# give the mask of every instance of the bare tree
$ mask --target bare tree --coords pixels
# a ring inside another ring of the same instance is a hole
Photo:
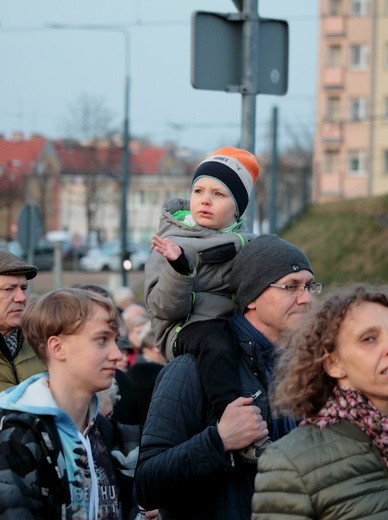
[[[65,117],[63,126],[66,134],[73,139],[93,141],[93,140],[102,138],[108,135],[114,116],[113,112],[106,106],[104,100],[96,96],[92,96],[87,94],[81,94],[74,103],[69,103],[67,107],[67,114]]]
[[[306,166],[312,166],[312,160],[314,144],[314,136],[310,128],[309,128],[304,125],[300,125],[296,131],[292,126],[286,124],[286,131],[288,136],[289,142],[286,153],[290,156],[293,156],[295,159],[298,158],[300,163]]]
[[[268,132],[268,139],[267,150],[262,153],[260,157],[261,168],[264,174],[260,176],[256,192],[256,204],[259,226],[259,232],[265,231],[263,224],[269,222],[270,217],[275,210],[277,232],[282,229],[309,206],[311,199],[311,186],[313,155],[313,143],[314,137],[311,130],[305,126],[301,125],[296,128],[286,124],[282,129],[286,137],[286,143],[281,150],[277,148],[274,156],[272,132]],[[276,207],[270,206],[272,189],[276,190]],[[274,188],[272,174],[276,180]]]
[[[112,154],[102,152],[109,147],[115,147],[107,137],[113,132],[110,126],[113,120],[113,114],[101,98],[83,94],[73,103],[68,105],[68,112],[64,121],[64,127],[67,135],[71,137],[71,145],[77,154],[78,160],[77,164],[63,173],[83,178],[84,191],[84,204],[88,236],[93,232],[99,233],[97,222],[98,212],[102,210],[101,203],[101,194],[106,191],[107,183],[117,183],[118,175],[112,162]],[[116,191],[118,192],[118,185]]]

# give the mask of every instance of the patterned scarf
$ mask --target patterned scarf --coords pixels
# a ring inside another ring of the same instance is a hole
[[[320,428],[323,428],[331,424],[335,424],[343,420],[351,422],[365,432],[378,449],[386,465],[388,466],[388,416],[384,415],[362,394],[356,390],[335,387],[333,396],[329,398],[326,404],[316,416],[306,419],[299,424],[302,426],[308,424],[314,424]]]
[[[4,336],[4,340],[7,347],[11,354],[12,358],[16,357],[15,356],[18,344],[18,333],[17,329],[16,329],[8,335]]]

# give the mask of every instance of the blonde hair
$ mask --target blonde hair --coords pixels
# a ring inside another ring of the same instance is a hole
[[[68,335],[74,334],[93,313],[95,304],[101,306],[108,312],[109,318],[108,322],[110,327],[118,333],[121,323],[121,319],[116,307],[111,300],[95,292],[79,288],[70,288],[51,291],[28,304],[22,316],[22,333],[39,358],[46,364],[47,358],[47,341],[51,336]]]

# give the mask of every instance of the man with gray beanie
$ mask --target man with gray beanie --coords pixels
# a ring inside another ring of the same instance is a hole
[[[240,348],[247,356],[249,367],[256,376],[261,386],[262,396],[269,414],[266,418],[269,430],[269,437],[273,441],[283,436],[296,426],[295,422],[288,418],[273,419],[269,413],[268,391],[272,385],[273,371],[276,357],[282,348],[286,347],[292,335],[296,331],[304,316],[311,306],[313,296],[322,292],[323,284],[314,282],[312,267],[307,257],[299,248],[274,234],[265,234],[259,236],[244,248],[241,254],[236,257],[232,267],[230,289],[235,295],[237,309],[230,320],[230,326],[238,340]]]
[[[315,283],[310,262],[299,248],[275,235],[261,235],[246,244],[233,259],[230,288],[235,297],[236,309],[229,321],[232,336],[237,340],[239,358],[238,371],[241,387],[241,396],[227,406],[222,416],[216,424],[210,420],[209,405],[193,354],[183,354],[170,361],[162,370],[157,379],[142,436],[136,479],[137,496],[140,504],[147,509],[159,508],[163,517],[173,520],[208,520],[229,519],[250,520],[256,466],[238,455],[241,449],[256,450],[256,458],[261,452],[252,446],[269,439],[273,441],[289,432],[296,424],[288,418],[272,418],[268,398],[271,385],[275,358],[280,349],[287,346],[290,337],[297,328],[311,304],[313,295],[321,293],[322,284]]]
[[[17,384],[33,374],[45,371],[45,367],[23,337],[21,330],[21,320],[27,297],[28,280],[32,279],[38,274],[38,267],[30,265],[17,256],[5,250],[0,250],[0,391]]]

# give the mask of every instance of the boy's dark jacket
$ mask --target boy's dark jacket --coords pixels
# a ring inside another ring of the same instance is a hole
[[[69,485],[66,475],[61,478],[58,466],[58,458],[62,456],[62,448],[60,439],[52,416],[40,416],[22,412],[5,410],[0,408],[0,518],[12,518],[57,520],[66,518],[66,509],[70,501]],[[122,519],[128,519],[132,508],[136,507],[133,492],[133,476],[127,476],[122,473],[122,468],[116,459],[112,457],[116,479],[120,492],[120,499],[122,506]],[[98,430],[95,434],[99,434],[110,452],[114,449],[123,449],[119,426],[99,414],[92,428]],[[22,494],[23,485],[17,489],[11,490],[2,488],[2,472],[17,471],[16,478],[27,483],[25,490]],[[140,430],[138,426],[124,426],[132,440],[130,448],[138,448]]]
[[[142,435],[139,460],[135,478],[138,501],[147,511],[158,507],[164,520],[248,520],[251,516],[251,501],[254,489],[254,481],[257,470],[256,464],[250,464],[225,452],[222,440],[212,419],[209,405],[198,372],[195,358],[189,354],[183,354],[164,366],[157,379],[151,403]],[[271,370],[272,358],[275,354],[275,347],[263,342],[263,336],[237,311],[230,320],[232,329],[238,340],[240,356],[239,371],[242,396],[256,395],[255,404],[260,407],[262,417],[268,423],[272,441],[288,433],[296,424],[286,418],[274,419],[271,414],[268,398],[266,372]]]

